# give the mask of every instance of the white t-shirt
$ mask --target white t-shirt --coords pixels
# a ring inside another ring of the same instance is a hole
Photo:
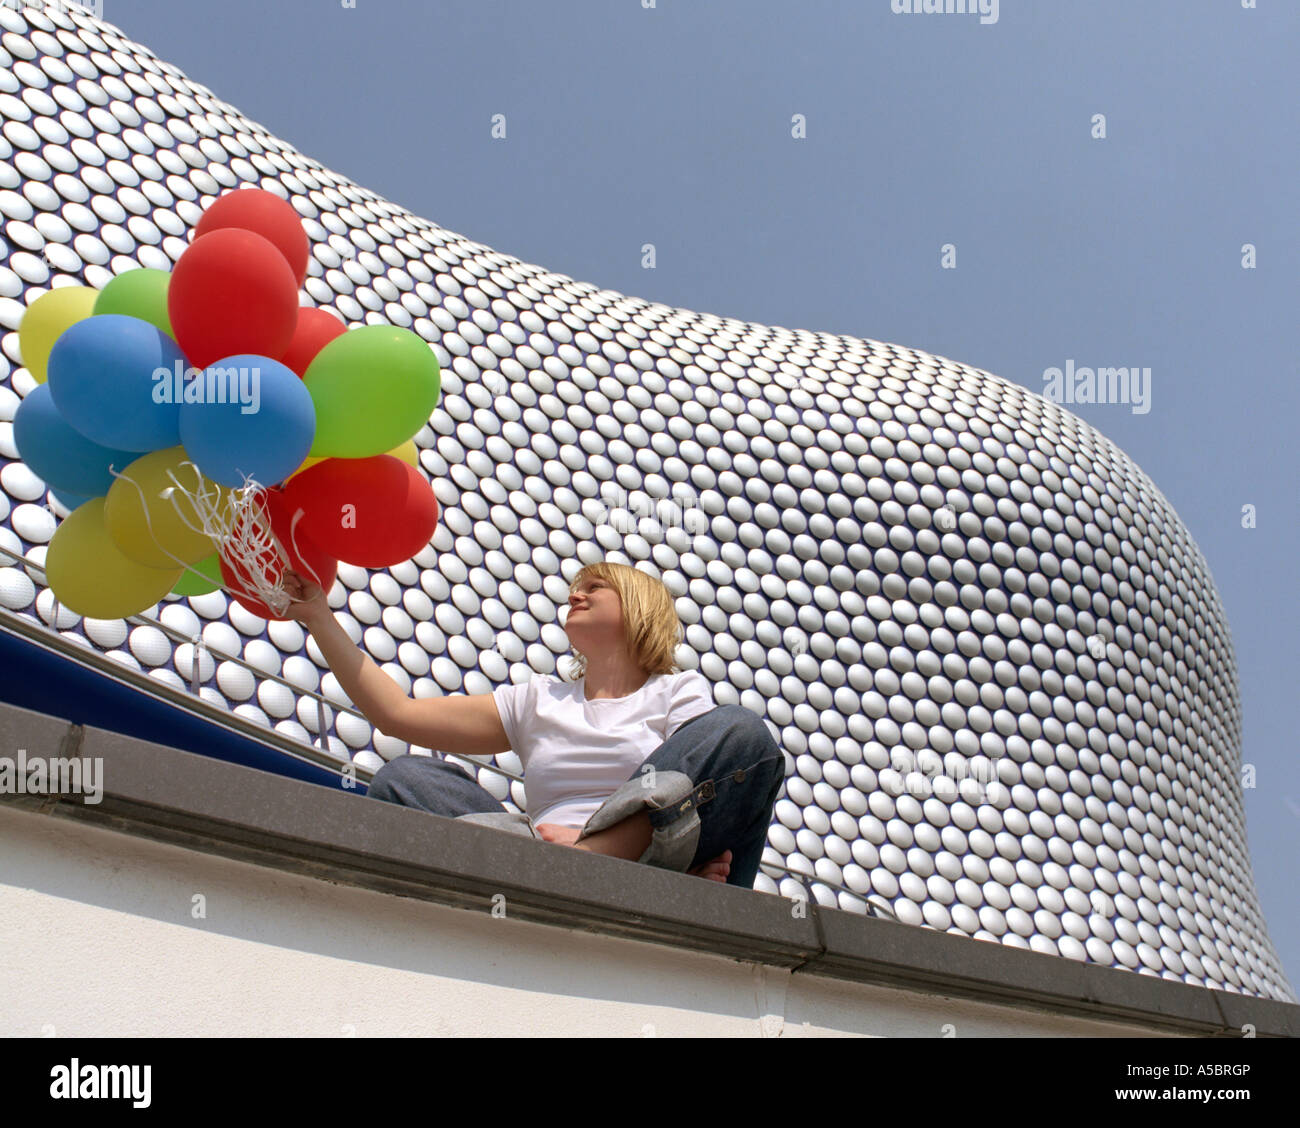
[[[529,816],[534,825],[544,822],[579,828],[681,724],[715,708],[711,684],[697,671],[653,675],[639,690],[622,698],[587,701],[584,692],[585,679],[570,683],[555,675],[534,674],[527,683],[498,686],[493,692],[501,722],[524,771]]]

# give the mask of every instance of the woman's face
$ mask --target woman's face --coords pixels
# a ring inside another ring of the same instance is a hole
[[[607,580],[589,577],[571,591],[569,609],[564,626],[570,640],[578,651],[587,655],[593,650],[616,648],[621,645],[623,632],[621,605],[617,591]]]

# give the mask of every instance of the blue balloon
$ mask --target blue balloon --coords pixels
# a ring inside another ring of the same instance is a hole
[[[56,500],[71,512],[77,509],[90,498],[67,493],[62,491],[51,490],[50,492]]]
[[[140,453],[178,445],[179,404],[174,395],[188,364],[179,347],[164,331],[141,319],[115,313],[88,317],[67,328],[54,343],[47,366],[47,379],[56,407],[66,421],[88,439],[102,446]]]
[[[281,482],[302,464],[314,440],[316,425],[314,403],[301,377],[278,360],[255,354],[237,354],[217,360],[186,386],[180,414],[180,442],[200,471],[214,482],[231,487],[243,486],[247,477],[266,487]]]
[[[109,469],[110,465],[120,473],[139,456],[136,452],[107,448],[91,441],[66,421],[55,406],[49,383],[37,385],[20,404],[13,421],[14,441],[20,457],[36,475],[55,491],[85,498],[104,496],[115,480]]]

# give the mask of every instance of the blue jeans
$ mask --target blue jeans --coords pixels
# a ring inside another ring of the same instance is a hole
[[[752,889],[785,772],[784,757],[763,720],[744,706],[725,704],[686,722],[648,756],[629,780],[618,788],[586,822],[579,838],[601,831],[644,809],[649,815],[653,841],[638,861],[683,872],[730,850],[734,853],[726,883]],[[527,815],[510,812],[460,766],[436,757],[403,755],[389,762],[374,775],[367,794],[372,798],[418,808],[445,817],[462,818],[539,838]]]

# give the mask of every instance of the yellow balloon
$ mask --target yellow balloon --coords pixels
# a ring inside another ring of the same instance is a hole
[[[325,460],[325,457],[307,457],[301,465],[289,475],[289,480],[314,465]]]
[[[175,485],[168,472],[187,490],[201,486],[207,494],[219,493],[223,498],[229,495],[229,489],[202,477],[181,445],[145,454],[131,462],[114,482],[106,495],[105,524],[110,536],[121,553],[137,563],[151,568],[172,569],[203,560],[218,549],[212,539],[190,528],[201,524],[188,497],[180,490],[174,490],[169,499],[161,496],[162,492]]]
[[[419,460],[419,450],[413,438],[407,440],[399,446],[385,453],[408,463],[418,469],[420,465]],[[291,478],[318,463],[327,460],[323,457],[307,457],[304,461],[288,478]]]
[[[59,336],[71,325],[92,315],[99,291],[91,287],[67,286],[52,290],[38,298],[27,307],[19,321],[19,349],[23,362],[37,383],[45,383],[49,355]]]
[[[118,550],[104,523],[105,498],[93,498],[81,505],[60,524],[49,544],[45,564],[48,583],[61,604],[83,616],[101,619],[119,619],[145,611],[167,595],[180,577],[182,568],[153,569],[132,561]]]
[[[419,469],[419,450],[412,438],[387,453],[402,460]]]

